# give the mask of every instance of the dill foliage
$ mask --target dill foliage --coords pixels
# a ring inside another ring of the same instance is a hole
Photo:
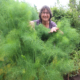
[[[76,46],[79,42],[79,35],[76,31],[76,30],[70,27],[70,23],[69,20],[65,19],[61,20],[58,24],[59,28],[63,31],[64,34],[61,34],[60,31],[52,33],[49,34],[50,29],[45,28],[43,25],[35,26],[35,30],[33,30],[29,24],[29,21],[35,18],[37,18],[36,15],[37,14],[34,9],[34,11],[32,11],[32,7],[29,4],[22,2],[11,0],[1,0],[0,3],[1,7],[0,8],[0,80],[38,80],[63,80],[63,75],[64,75],[72,71],[76,70],[76,66],[74,64],[74,60],[71,59],[71,55],[70,55],[74,50]],[[32,16],[34,15],[31,15],[35,13],[35,17]]]

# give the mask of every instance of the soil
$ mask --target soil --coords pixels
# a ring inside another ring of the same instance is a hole
[[[80,80],[80,75],[77,75],[73,77],[69,77],[69,79],[67,74],[65,77],[64,75],[64,80]]]

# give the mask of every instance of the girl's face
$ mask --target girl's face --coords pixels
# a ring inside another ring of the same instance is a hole
[[[42,21],[49,21],[50,18],[50,14],[48,10],[46,9],[44,9],[41,14],[41,17]]]

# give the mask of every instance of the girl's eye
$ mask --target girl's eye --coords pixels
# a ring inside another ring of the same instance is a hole
[[[42,14],[49,14],[49,12],[42,12]]]

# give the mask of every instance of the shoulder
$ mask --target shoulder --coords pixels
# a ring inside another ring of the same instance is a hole
[[[57,27],[56,23],[52,21],[50,21],[50,25],[49,28],[51,29],[53,27]]]
[[[42,22],[39,20],[34,20],[32,21],[36,22],[37,26],[38,25]]]
[[[54,27],[56,27],[57,26],[55,22],[51,21],[50,20],[50,24]]]

